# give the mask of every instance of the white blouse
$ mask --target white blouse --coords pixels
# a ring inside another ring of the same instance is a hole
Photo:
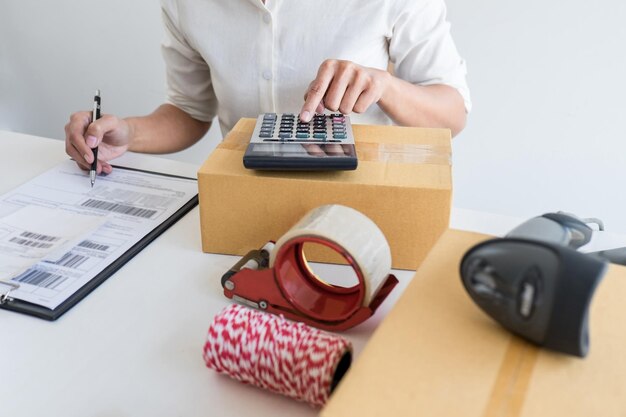
[[[165,31],[162,49],[167,71],[168,101],[198,120],[209,121],[217,114],[223,134],[227,133],[241,117],[254,117],[263,112],[299,113],[308,84],[315,78],[320,64],[326,59],[348,60],[363,66],[384,69],[392,62],[395,76],[418,85],[445,84],[456,88],[463,97],[467,112],[471,107],[469,92],[465,78],[466,70],[465,62],[459,55],[450,34],[444,0],[267,0],[265,5],[259,0],[161,0]],[[391,124],[390,120],[376,104],[365,113],[350,115],[354,123]]]

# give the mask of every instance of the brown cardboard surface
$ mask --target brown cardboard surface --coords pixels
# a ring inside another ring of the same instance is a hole
[[[626,296],[626,268],[611,265],[594,296],[590,316],[590,353],[586,359],[575,358],[538,348],[508,333],[479,309],[465,292],[458,272],[460,260],[467,249],[488,236],[450,230],[444,233],[420,268],[400,299],[375,333],[321,413],[323,417],[356,415],[367,416],[626,416],[626,334],[621,327],[626,310],[623,300]]]
[[[316,172],[277,172],[245,170],[242,161],[245,145],[249,139],[255,124],[255,119],[241,119],[223,142],[218,146],[201,167],[198,174],[203,252],[209,252],[242,255],[270,240],[276,240],[311,209],[326,204],[341,204],[354,208],[371,218],[381,229],[390,243],[394,268],[415,269],[448,225],[451,199],[450,132],[445,129],[425,129],[383,126],[353,125],[358,150],[359,144],[371,151],[373,145],[380,146],[383,154],[392,144],[394,152],[405,147],[409,152],[418,152],[423,149],[431,149],[440,157],[428,159],[423,163],[406,162],[392,156],[384,161],[369,157],[360,160],[358,169],[354,171]],[[327,257],[316,253],[310,255],[311,260],[333,261]]]

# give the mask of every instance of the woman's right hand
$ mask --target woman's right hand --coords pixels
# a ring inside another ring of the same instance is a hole
[[[92,148],[98,147],[98,154],[97,173],[109,174],[113,167],[107,162],[120,156],[128,150],[131,139],[131,128],[128,122],[113,115],[104,115],[92,124],[92,115],[90,111],[81,111],[72,114],[69,121],[65,126],[66,140],[66,153],[75,160],[80,168],[86,170],[90,169],[93,158]]]

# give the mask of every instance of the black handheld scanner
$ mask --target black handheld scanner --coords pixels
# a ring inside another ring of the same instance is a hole
[[[583,220],[565,213],[550,213],[530,219],[514,229],[504,238],[493,239],[479,244],[468,250],[461,261],[460,270],[462,282],[469,295],[481,309],[508,330],[538,345],[560,352],[585,358],[589,350],[588,322],[589,308],[595,289],[607,270],[606,259],[581,253],[575,250],[590,241],[593,232],[587,223],[597,223],[603,229],[602,223],[594,219]]]

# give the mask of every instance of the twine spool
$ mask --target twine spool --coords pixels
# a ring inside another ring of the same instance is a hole
[[[207,367],[241,382],[254,385],[307,403],[313,406],[324,406],[332,391],[350,366],[352,348],[350,342],[342,337],[330,334],[311,327],[303,323],[292,322],[278,316],[237,305],[230,305],[215,317],[209,329],[203,356]]]

